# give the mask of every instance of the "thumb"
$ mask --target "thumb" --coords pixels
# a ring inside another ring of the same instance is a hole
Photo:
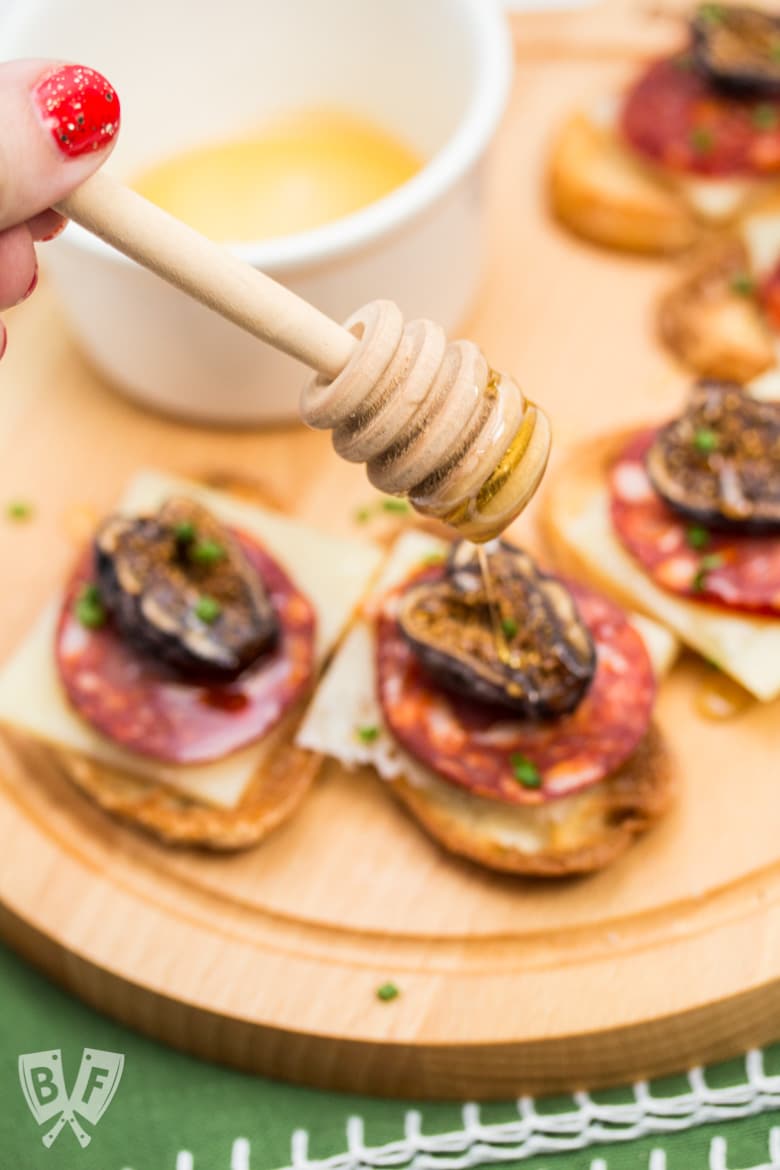
[[[0,64],[0,231],[25,222],[62,199],[97,169],[109,154],[119,128],[120,112],[117,95],[105,78],[90,68],[40,60],[23,60]]]

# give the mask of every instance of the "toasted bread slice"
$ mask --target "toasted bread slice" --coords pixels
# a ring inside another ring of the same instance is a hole
[[[659,306],[658,327],[663,342],[682,363],[701,375],[746,383],[772,367],[777,362],[777,350],[770,330],[754,297],[740,290],[740,281],[751,271],[747,249],[737,236],[727,236],[704,244],[683,276],[662,299]]]
[[[159,838],[168,845],[204,848],[217,851],[233,851],[256,845],[293,812],[302,800],[319,770],[322,757],[295,745],[293,739],[300,717],[300,713],[287,720],[268,737],[268,747],[253,778],[234,807],[221,807],[198,802],[171,787],[93,761],[78,753],[53,750],[66,775],[84,794],[106,812]]]
[[[572,795],[542,806],[510,807],[483,799],[427,773],[423,782],[400,777],[390,782],[391,790],[432,836],[449,851],[496,870],[512,874],[540,877],[562,877],[586,874],[604,868],[665,813],[673,798],[673,783],[669,760],[658,729],[652,728],[632,757],[617,773],[580,794]]]
[[[769,701],[780,696],[780,622],[776,618],[726,610],[665,591],[650,578],[621,543],[611,527],[608,470],[615,457],[626,444],[632,433],[623,431],[589,441],[569,452],[547,483],[542,503],[541,523],[554,563],[564,572],[589,581],[630,610],[637,610],[670,629],[684,644],[709,659],[761,701]]]
[[[673,254],[687,249],[701,237],[702,227],[681,194],[625,150],[610,127],[600,125],[585,112],[577,112],[566,121],[554,142],[549,163],[549,190],[552,209],[559,220],[577,234],[592,242],[612,248],[650,254]]]

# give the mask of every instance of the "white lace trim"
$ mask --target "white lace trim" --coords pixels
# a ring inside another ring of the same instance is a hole
[[[472,1103],[462,1106],[463,1127],[455,1132],[425,1135],[422,1114],[416,1110],[405,1113],[404,1137],[381,1146],[365,1146],[363,1118],[350,1116],[345,1130],[346,1151],[324,1159],[309,1159],[309,1131],[300,1128],[292,1134],[290,1163],[284,1170],[457,1170],[524,1160],[535,1156],[576,1151],[597,1144],[622,1143],[645,1137],[676,1133],[707,1124],[737,1120],[780,1108],[780,1075],[770,1076],[764,1072],[763,1053],[756,1050],[746,1054],[744,1081],[720,1089],[708,1086],[704,1069],[695,1067],[687,1076],[689,1091],[673,1096],[655,1096],[647,1082],[638,1083],[632,1090],[633,1100],[622,1104],[600,1104],[585,1092],[574,1094],[575,1108],[561,1113],[539,1114],[531,1097],[517,1101],[518,1120],[483,1126],[478,1105]],[[709,1143],[708,1170],[737,1170],[729,1161],[727,1138],[717,1134]],[[741,1163],[739,1170],[780,1170],[780,1126],[774,1126],[768,1134],[768,1161],[749,1167]],[[251,1165],[250,1140],[242,1137],[233,1141],[228,1170],[265,1170]],[[648,1154],[647,1170],[667,1170],[666,1151],[657,1147]],[[199,1170],[191,1152],[182,1149],[176,1157],[174,1170]],[[609,1155],[592,1158],[589,1170],[609,1170]],[[212,1165],[207,1170],[222,1170]]]
[[[518,1120],[483,1126],[478,1104],[463,1105],[463,1129],[444,1134],[424,1135],[422,1113],[413,1110],[406,1113],[404,1138],[378,1147],[365,1146],[363,1119],[355,1115],[346,1122],[346,1152],[324,1159],[309,1159],[309,1133],[301,1128],[292,1135],[290,1170],[383,1170],[394,1167],[407,1167],[411,1170],[457,1170],[527,1159],[534,1156],[580,1150],[595,1144],[625,1142],[644,1137],[683,1131],[708,1123],[733,1120],[780,1108],[780,1076],[765,1075],[761,1050],[747,1053],[745,1081],[722,1088],[709,1087],[703,1069],[695,1068],[688,1075],[689,1091],[675,1096],[654,1096],[648,1083],[642,1082],[633,1087],[633,1101],[621,1104],[600,1104],[584,1091],[574,1095],[576,1108],[562,1113],[540,1114],[529,1097],[517,1101]],[[720,1136],[711,1142],[710,1170],[728,1170],[726,1140]],[[780,1127],[771,1130],[769,1164],[748,1170],[780,1170]],[[651,1153],[648,1170],[665,1170],[666,1162],[662,1149]],[[595,1158],[590,1170],[608,1170],[608,1161]]]

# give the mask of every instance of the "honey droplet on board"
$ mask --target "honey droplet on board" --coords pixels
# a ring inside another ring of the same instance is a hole
[[[695,706],[701,716],[711,721],[726,721],[739,715],[755,701],[748,691],[731,678],[713,668],[712,673],[700,686],[695,697]]]

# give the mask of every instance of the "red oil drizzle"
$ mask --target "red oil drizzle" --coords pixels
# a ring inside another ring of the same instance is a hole
[[[237,713],[245,710],[249,703],[249,697],[243,692],[216,687],[204,690],[201,694],[201,701],[207,706],[229,713]]]

